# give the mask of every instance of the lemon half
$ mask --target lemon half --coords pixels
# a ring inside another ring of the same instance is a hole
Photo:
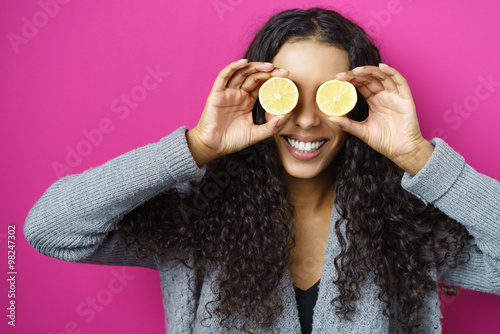
[[[350,82],[335,80],[330,80],[323,83],[318,89],[316,96],[316,102],[320,110],[324,113],[330,116],[342,116],[350,112],[356,104],[357,100],[357,95],[355,87]]]
[[[297,88],[293,81],[287,78],[277,77],[273,77],[265,82],[260,88],[259,93],[259,101],[264,110],[269,113],[276,115],[283,115],[288,113],[294,109],[298,102],[299,93]]]

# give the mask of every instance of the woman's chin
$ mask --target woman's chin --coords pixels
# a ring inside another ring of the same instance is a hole
[[[295,177],[293,178],[307,179],[311,179],[317,176],[323,171],[316,167],[307,166],[303,164],[302,163],[300,167],[296,164],[285,163],[284,168],[285,172],[290,176]]]

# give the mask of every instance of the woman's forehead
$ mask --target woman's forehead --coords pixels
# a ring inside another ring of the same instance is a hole
[[[349,70],[349,56],[346,51],[336,46],[318,42],[314,40],[302,40],[300,41],[284,43],[280,48],[272,61],[275,66],[287,69],[290,73],[289,78],[293,80],[297,85],[313,83],[317,84],[333,78],[335,74]]]

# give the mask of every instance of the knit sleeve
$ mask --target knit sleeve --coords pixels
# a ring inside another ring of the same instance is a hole
[[[128,253],[118,240],[118,236],[113,230],[114,223],[135,208],[161,192],[182,183],[201,178],[206,170],[206,166],[198,167],[189,150],[185,135],[187,128],[183,126],[164,137],[158,142],[146,145],[121,155],[97,167],[91,168],[79,174],[68,175],[58,180],[49,187],[29,212],[24,225],[24,234],[28,242],[39,252],[47,256],[66,261],[74,262],[147,267],[153,269],[157,268],[157,260],[154,256],[144,259],[137,259],[134,254],[135,249],[130,247]]]
[[[437,273],[439,281],[478,291],[500,294],[500,182],[478,172],[465,163],[464,159],[446,143],[438,137],[430,141],[435,147],[433,154],[427,163],[417,175],[413,176],[405,172],[401,182],[402,187],[419,198],[425,203],[436,207],[448,216],[464,225],[473,238],[466,247],[472,246],[470,250],[470,262],[453,269],[446,267]],[[465,260],[469,257],[465,251],[460,258]]]

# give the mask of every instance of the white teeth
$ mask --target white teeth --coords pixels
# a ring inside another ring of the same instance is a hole
[[[315,151],[321,146],[325,143],[325,140],[313,142],[303,142],[292,139],[287,137],[287,140],[290,145],[301,152],[308,153]]]

